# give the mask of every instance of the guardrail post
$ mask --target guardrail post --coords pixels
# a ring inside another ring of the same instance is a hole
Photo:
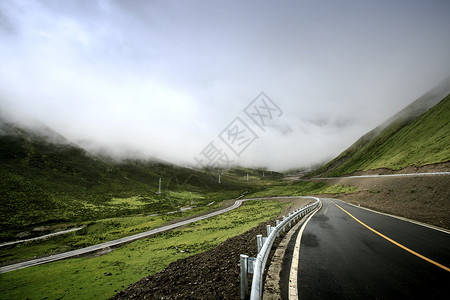
[[[256,236],[257,240],[257,253],[259,253],[263,245],[263,242],[262,235],[258,235]]]
[[[288,218],[286,216],[283,216],[283,221],[284,221]],[[286,233],[286,226],[284,226],[283,229]]]
[[[266,227],[267,232],[267,236],[269,236],[271,232],[271,227],[272,226],[268,225]]]
[[[247,299],[248,295],[248,256],[241,253],[240,258],[240,299],[245,300],[243,299]]]
[[[276,220],[276,227],[278,227],[281,222],[280,220]],[[277,234],[277,238],[278,237],[281,235]]]

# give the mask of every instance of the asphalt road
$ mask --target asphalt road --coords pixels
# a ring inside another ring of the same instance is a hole
[[[350,205],[338,200],[321,198],[324,206],[307,223],[302,236],[299,256],[297,284],[299,299],[450,299],[450,234],[388,216],[366,210]],[[408,248],[406,250],[398,245]]]

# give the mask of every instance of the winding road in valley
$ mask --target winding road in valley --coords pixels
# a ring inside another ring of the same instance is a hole
[[[335,199],[321,198],[322,208],[309,218],[292,239],[291,248],[296,242],[299,247],[299,260],[292,260],[290,277],[291,289],[283,292],[283,299],[437,299],[448,299],[450,292],[450,233],[357,207]]]
[[[293,196],[273,197],[238,199],[244,196],[243,193],[235,202],[234,204],[228,207],[203,215],[182,221],[153,229],[145,232],[126,237],[95,245],[75,250],[44,257],[9,265],[0,268],[0,274],[20,269],[34,266],[64,259],[87,254],[123,244],[147,237],[195,222],[219,215],[230,211],[240,207],[243,202],[252,200],[275,199],[298,198],[304,198],[302,197]]]
[[[263,199],[261,198],[253,198],[251,199],[246,199],[236,200],[232,206],[210,213],[183,221],[153,229],[148,231],[130,236],[115,240],[91,246],[50,256],[44,257],[23,262],[5,266],[0,268],[0,273],[3,273],[20,269],[38,265],[47,263],[68,258],[86,254],[101,250],[110,247],[116,246],[153,235],[195,222],[222,214],[237,208],[245,201]],[[281,197],[285,199],[290,197]]]

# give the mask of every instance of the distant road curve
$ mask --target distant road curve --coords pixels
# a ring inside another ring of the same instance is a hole
[[[54,255],[31,260],[6,266],[0,268],[0,273],[4,273],[20,269],[56,261],[93,252],[106,248],[116,246],[153,235],[195,222],[219,215],[237,208],[245,201],[284,198],[303,198],[301,197],[287,197],[252,198],[236,200],[232,206],[208,214],[183,221],[153,229],[148,231],[130,236],[115,240],[91,246]]]
[[[446,175],[450,175],[450,172],[431,172],[427,173],[414,173],[396,174],[376,175],[377,174],[371,175],[358,175],[352,176],[332,177],[322,177],[312,178],[309,180],[315,180],[313,179],[322,180],[326,179],[325,180],[329,179],[330,180],[334,179],[351,178],[368,178],[389,177],[395,177],[416,176],[427,176]]]
[[[44,239],[55,236],[72,232],[80,230],[84,228],[83,226],[81,227],[79,227],[61,231],[45,235],[37,237],[21,240],[14,241],[10,242],[5,242],[7,243],[0,244],[0,247],[16,244],[21,243],[38,240]]]

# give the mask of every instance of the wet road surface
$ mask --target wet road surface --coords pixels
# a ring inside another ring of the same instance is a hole
[[[310,220],[304,230],[301,240],[297,282],[299,299],[450,299],[450,234],[384,215],[379,214],[350,205],[338,200],[321,198],[323,206]]]

